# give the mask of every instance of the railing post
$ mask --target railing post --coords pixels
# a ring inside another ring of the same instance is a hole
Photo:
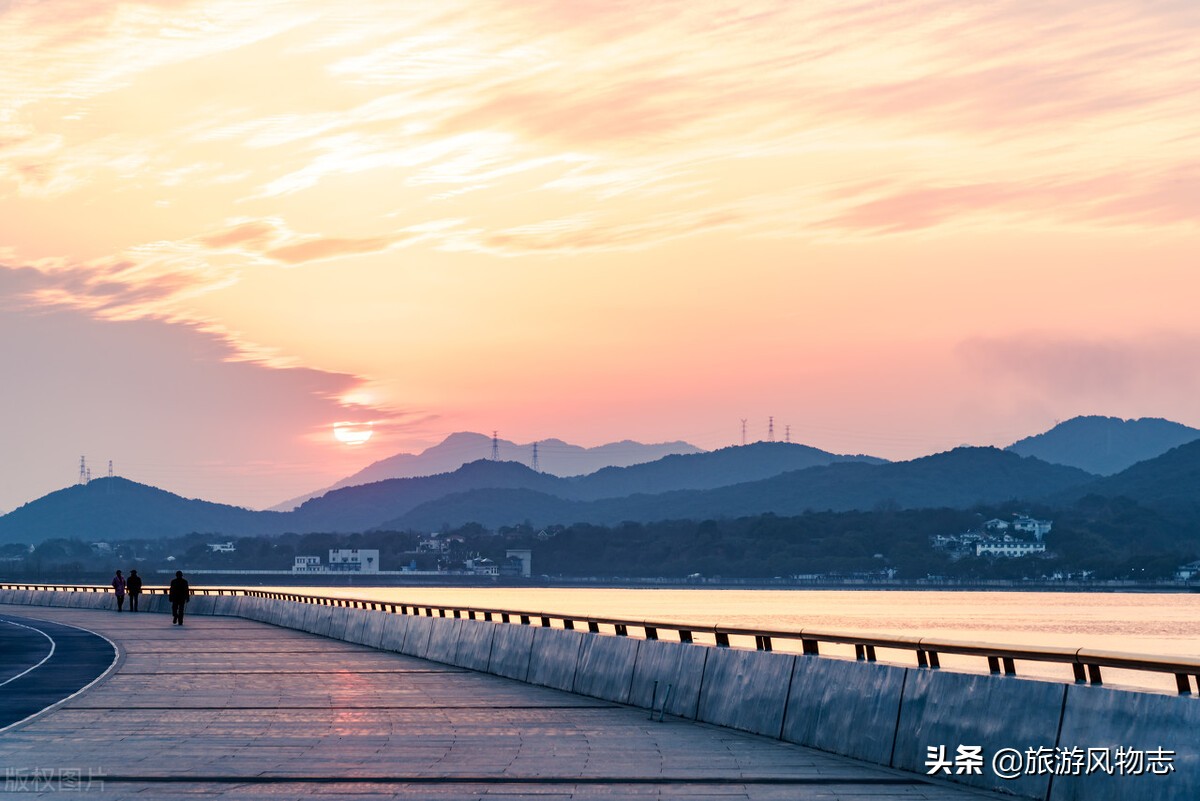
[[[1191,692],[1189,676],[1184,673],[1176,673],[1175,676],[1179,695],[1190,695]]]
[[[756,650],[763,651],[772,651],[772,646],[771,637],[764,635],[756,635],[755,638]]]
[[[563,618],[563,625],[564,629],[569,630],[574,630],[574,621],[569,618]]]
[[[614,627],[616,636],[620,636],[622,637],[627,636],[627,625],[618,623]]]
[[[715,635],[716,643],[717,647],[729,647],[730,644],[728,634],[724,632],[716,632]]]
[[[658,638],[657,628],[650,626],[646,626],[644,629],[645,640],[657,640]]]
[[[1099,686],[1103,684],[1101,673],[1100,666],[1095,664],[1086,664],[1090,684]]]
[[[818,641],[814,639],[802,638],[802,652],[804,655],[817,656],[819,655],[819,645]]]
[[[551,628],[551,619],[547,616],[541,616],[541,626],[545,628]]]
[[[590,633],[599,633],[599,624],[595,621],[588,620],[588,629]]]

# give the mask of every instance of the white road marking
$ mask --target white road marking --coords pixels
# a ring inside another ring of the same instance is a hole
[[[2,620],[1,622],[38,632],[48,639],[50,643],[50,651],[45,657],[36,664],[0,683],[0,687],[18,679],[36,669],[42,665],[54,655],[56,648],[56,642],[49,634],[40,629],[22,624],[9,620]]]

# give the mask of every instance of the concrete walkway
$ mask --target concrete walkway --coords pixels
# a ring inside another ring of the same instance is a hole
[[[110,638],[122,651],[116,669],[87,690],[28,722],[0,734],[0,762],[8,792],[24,797],[65,797],[82,791],[88,799],[265,798],[607,799],[621,798],[872,799],[961,799],[1000,798],[769,739],[685,721],[650,722],[645,711],[237,618],[191,616],[183,627],[172,626],[167,616],[0,604],[0,613],[81,626]]]

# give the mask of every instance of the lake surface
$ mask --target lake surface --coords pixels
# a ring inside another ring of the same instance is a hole
[[[449,605],[668,622],[751,627],[774,630],[817,628],[825,631],[935,637],[1020,646],[1054,646],[1200,658],[1200,594],[929,591],[528,588],[367,587],[292,587],[269,588],[277,591],[412,604]],[[1174,691],[1174,677],[1105,669],[1105,683]],[[1072,669],[1065,665],[1018,663],[1019,674],[1070,681]],[[978,657],[942,657],[943,666],[953,670],[986,671],[986,661]],[[916,664],[912,652],[879,651],[880,661]],[[853,657],[852,649],[822,645],[822,653]],[[798,643],[778,642],[775,650],[798,650]]]

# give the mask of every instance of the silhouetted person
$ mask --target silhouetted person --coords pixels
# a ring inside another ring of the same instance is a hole
[[[126,582],[120,570],[117,570],[111,584],[115,591],[117,603],[117,611],[119,612],[123,610],[126,588]]]
[[[169,589],[169,599],[172,605],[173,623],[179,625],[183,625],[185,607],[190,599],[190,590],[188,582],[184,579],[181,571],[177,571],[175,579],[171,581]]]
[[[142,578],[137,573],[137,569],[132,569],[126,583],[126,588],[129,598],[130,611],[135,612],[139,611],[139,599],[142,589]]]

